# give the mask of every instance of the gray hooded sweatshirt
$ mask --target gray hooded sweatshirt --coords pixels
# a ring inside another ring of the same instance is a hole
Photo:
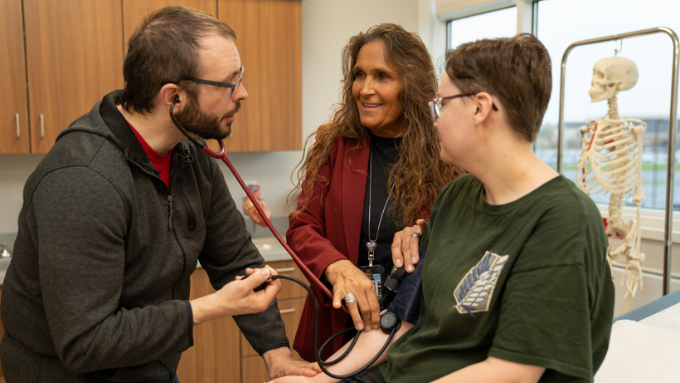
[[[55,144],[26,182],[13,258],[5,278],[2,294],[2,318],[6,333],[0,345],[0,357],[7,382],[172,382],[182,352],[193,345],[192,313],[189,303],[190,277],[199,261],[208,274],[214,288],[219,289],[249,267],[261,267],[265,264],[247,232],[244,220],[232,198],[216,161],[186,141],[173,149],[170,191],[153,168],[141,145],[116,106],[120,90],[109,94],[88,113],[75,121],[58,138]],[[239,316],[234,319],[257,353],[288,345],[282,320],[274,301],[265,313]]]

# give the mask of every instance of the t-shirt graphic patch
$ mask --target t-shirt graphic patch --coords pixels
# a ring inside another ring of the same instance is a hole
[[[472,268],[460,282],[454,291],[453,294],[457,304],[456,308],[460,314],[483,312],[488,311],[490,301],[500,273],[509,258],[509,255],[500,256],[488,250],[475,267]]]

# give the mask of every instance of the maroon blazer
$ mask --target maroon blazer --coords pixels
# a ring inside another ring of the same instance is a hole
[[[331,182],[326,186],[324,181],[317,181],[312,192],[314,197],[307,209],[290,220],[286,238],[287,242],[310,270],[321,280],[325,280],[324,273],[329,264],[339,260],[347,259],[357,266],[361,226],[363,212],[370,144],[369,139],[356,150],[349,150],[357,147],[357,142],[339,136],[332,146],[329,159],[320,169],[318,174]],[[348,315],[344,310],[331,307],[333,301],[312,284],[320,303],[318,340],[320,345],[337,332],[347,328]],[[313,344],[314,334],[314,309],[312,301],[313,297],[307,297],[294,343],[294,349],[306,360],[315,361]],[[326,359],[342,346],[343,336],[339,336],[324,351],[322,359]],[[304,187],[297,203],[302,202],[309,191]]]

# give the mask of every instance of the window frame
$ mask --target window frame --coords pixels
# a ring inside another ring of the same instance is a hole
[[[446,24],[446,50],[451,48],[451,25],[454,21],[487,13],[509,8],[514,6],[518,7],[517,20],[517,32],[527,32],[538,36],[539,10],[539,2],[545,0],[502,0],[498,1],[490,0],[436,0],[436,10],[437,18]],[[641,240],[664,242],[665,220],[665,209],[641,208],[640,214],[641,234]],[[680,244],[680,211],[673,210],[673,229],[671,240],[673,244]],[[637,210],[633,207],[624,206],[622,212],[624,217],[637,218]],[[661,271],[643,264],[643,270],[648,273],[662,275]],[[608,205],[596,203],[603,217],[608,216]],[[553,58],[553,68],[555,68],[555,58]],[[676,145],[676,152],[680,149]],[[677,278],[676,274],[671,277]]]
[[[452,25],[454,22],[469,18],[483,15],[512,8],[518,8],[513,3],[512,5],[506,6],[500,8],[494,9],[489,10],[475,14],[461,16],[451,19],[446,20],[446,44],[447,50],[450,49],[452,43],[451,41],[452,29]]]

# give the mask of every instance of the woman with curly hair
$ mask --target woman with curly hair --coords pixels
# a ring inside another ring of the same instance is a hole
[[[429,221],[420,241],[420,249],[428,254],[423,263],[419,314],[417,318],[404,319],[394,336],[378,331],[363,332],[347,357],[327,368],[334,377],[324,373],[312,377],[292,376],[275,379],[273,383],[333,383],[338,375],[352,374],[369,362],[374,366],[346,379],[342,383],[473,382],[561,382],[582,383],[591,382],[604,359],[609,345],[614,305],[614,290],[607,238],[599,211],[594,202],[571,181],[556,172],[534,153],[533,146],[549,102],[552,88],[552,67],[547,49],[534,35],[519,33],[516,37],[479,40],[461,45],[446,55],[446,67],[436,99],[430,100],[435,128],[440,138],[442,161],[464,167],[469,173],[454,180],[442,189],[433,207]],[[337,361],[343,349],[330,358]]]
[[[400,258],[397,248],[393,259],[391,247],[395,233],[403,228],[425,220],[441,188],[462,172],[457,168],[439,160],[440,146],[426,100],[437,97],[437,81],[434,68],[427,49],[419,37],[394,24],[380,24],[351,38],[342,53],[344,83],[341,103],[337,105],[332,120],[321,127],[306,140],[315,139],[314,144],[306,150],[297,171],[298,183],[289,196],[289,204],[297,204],[296,211],[290,215],[287,242],[316,276],[330,285],[334,295],[332,302],[317,289],[316,293],[321,302],[319,341],[323,342],[333,334],[353,325],[359,331],[379,328],[381,282],[392,267],[405,265],[409,273],[418,259]],[[312,298],[308,296],[293,347],[306,360],[315,361],[313,336],[314,316]],[[342,345],[343,339],[338,337],[333,345],[324,349],[325,358]],[[340,309],[343,298],[351,315]]]

